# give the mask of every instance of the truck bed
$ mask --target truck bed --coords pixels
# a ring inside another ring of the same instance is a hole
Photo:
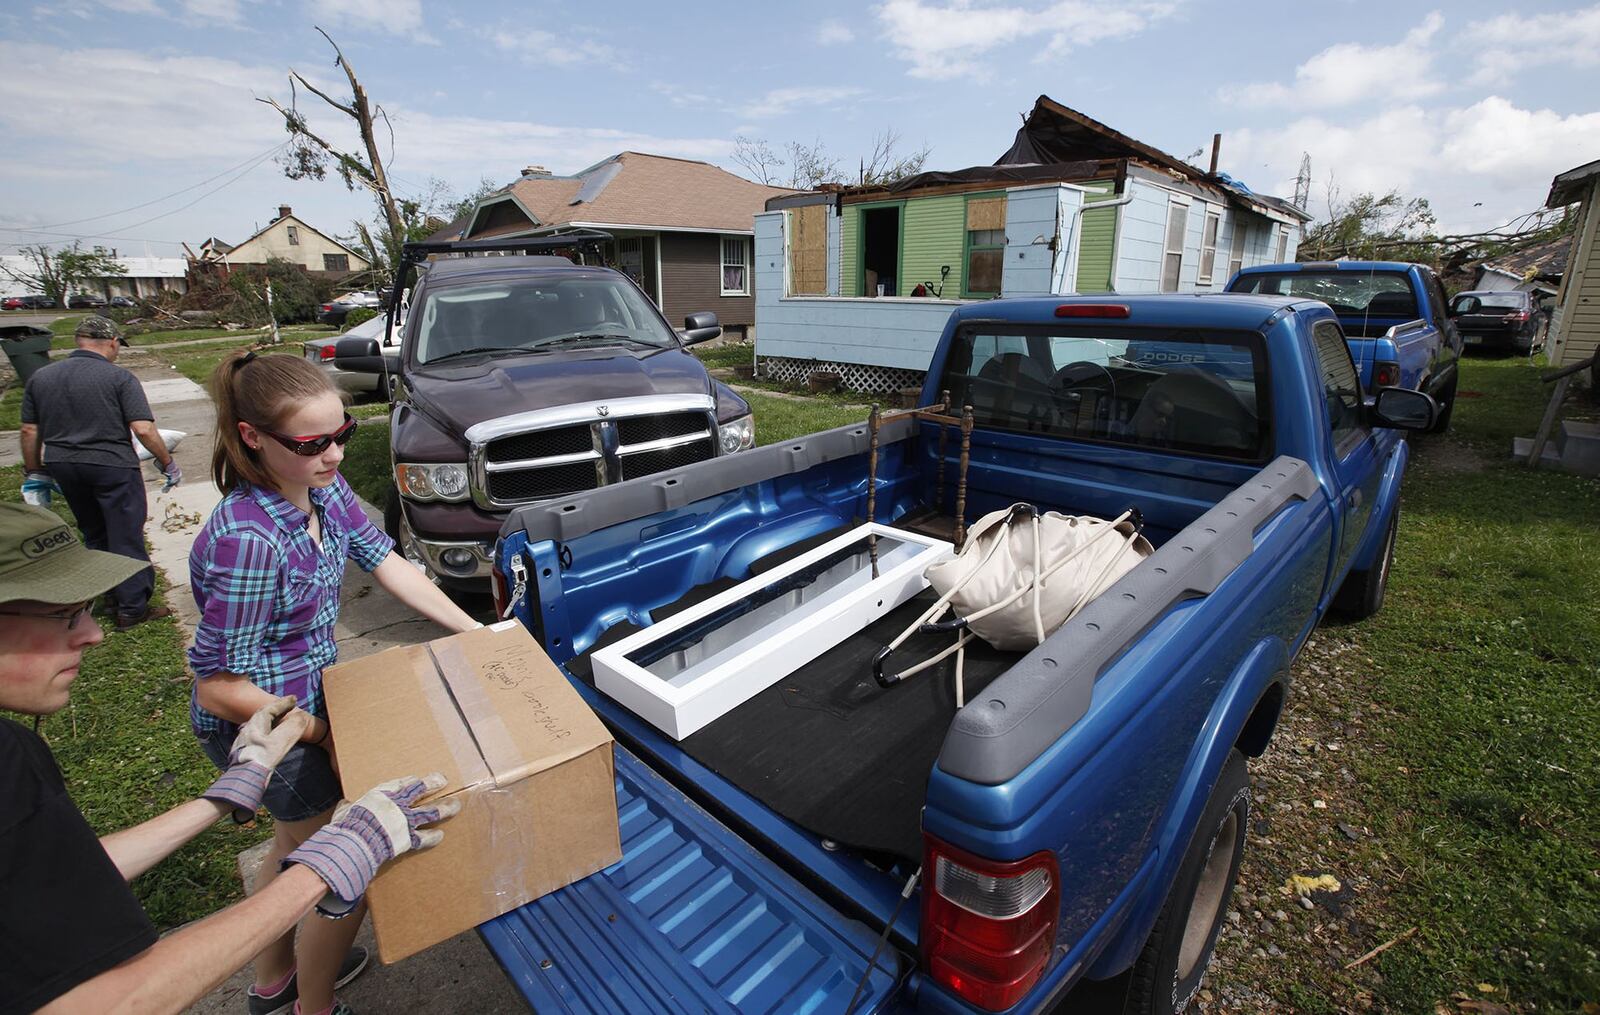
[[[936,597],[929,589],[681,742],[679,748],[789,820],[833,842],[885,860],[900,859],[915,865],[921,861],[920,814],[930,772],[956,712],[953,657],[890,689],[879,688],[872,675],[872,661],[877,652],[917,618]],[[999,651],[977,640],[967,648],[963,683],[969,700],[1021,657],[1021,653]],[[948,646],[953,635],[917,635],[903,645],[900,658],[919,661]],[[586,653],[567,667],[587,682],[592,682]],[[663,616],[705,596],[698,588],[681,602],[654,612]],[[636,629],[629,625],[603,643]]]

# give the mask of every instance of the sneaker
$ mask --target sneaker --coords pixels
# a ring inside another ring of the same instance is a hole
[[[276,994],[268,996],[258,994],[253,984],[247,991],[248,1015],[292,1015],[294,1005],[298,997],[297,978],[292,977],[287,985]],[[348,953],[336,976],[335,989],[342,988],[356,978],[368,966],[369,952],[364,946],[353,946]],[[335,1001],[334,1015],[341,1015],[342,1002]],[[345,1005],[343,1015],[353,1015]]]
[[[163,606],[159,607],[148,607],[140,614],[130,616],[118,614],[115,619],[116,629],[121,630],[129,629],[149,620],[167,617],[172,615],[175,611],[170,607]]]

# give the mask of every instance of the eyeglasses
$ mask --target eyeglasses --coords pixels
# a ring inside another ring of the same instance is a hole
[[[331,444],[344,445],[352,438],[358,422],[345,412],[343,424],[334,432],[318,435],[291,436],[278,433],[263,427],[256,428],[271,438],[296,455],[310,457],[322,454]]]
[[[54,621],[64,621],[66,630],[70,631],[75,628],[81,619],[90,614],[93,606],[93,600],[82,603],[68,612],[39,613],[10,610],[0,610],[0,615],[7,616],[12,616]]]

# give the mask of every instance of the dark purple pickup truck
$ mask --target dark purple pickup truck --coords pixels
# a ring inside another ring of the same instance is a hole
[[[749,449],[755,442],[750,405],[715,379],[685,346],[717,337],[721,330],[713,313],[689,314],[683,332],[676,332],[644,293],[623,273],[529,250],[566,249],[582,261],[585,238],[411,246],[389,315],[403,323],[392,337],[343,339],[336,349],[340,368],[397,374],[391,421],[391,454],[396,486],[386,507],[386,525],[406,555],[447,587],[487,592],[493,545],[508,512],[518,506],[583,491]],[[408,294],[406,274],[421,274]],[[469,254],[430,260],[437,253]]]

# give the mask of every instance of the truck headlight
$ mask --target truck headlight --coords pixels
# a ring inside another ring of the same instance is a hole
[[[458,501],[466,499],[469,493],[468,475],[465,465],[452,463],[438,464],[402,464],[395,467],[396,485],[402,495],[414,501]]]
[[[720,446],[722,454],[730,454],[755,447],[755,436],[753,414],[741,417],[730,422],[718,425]]]

